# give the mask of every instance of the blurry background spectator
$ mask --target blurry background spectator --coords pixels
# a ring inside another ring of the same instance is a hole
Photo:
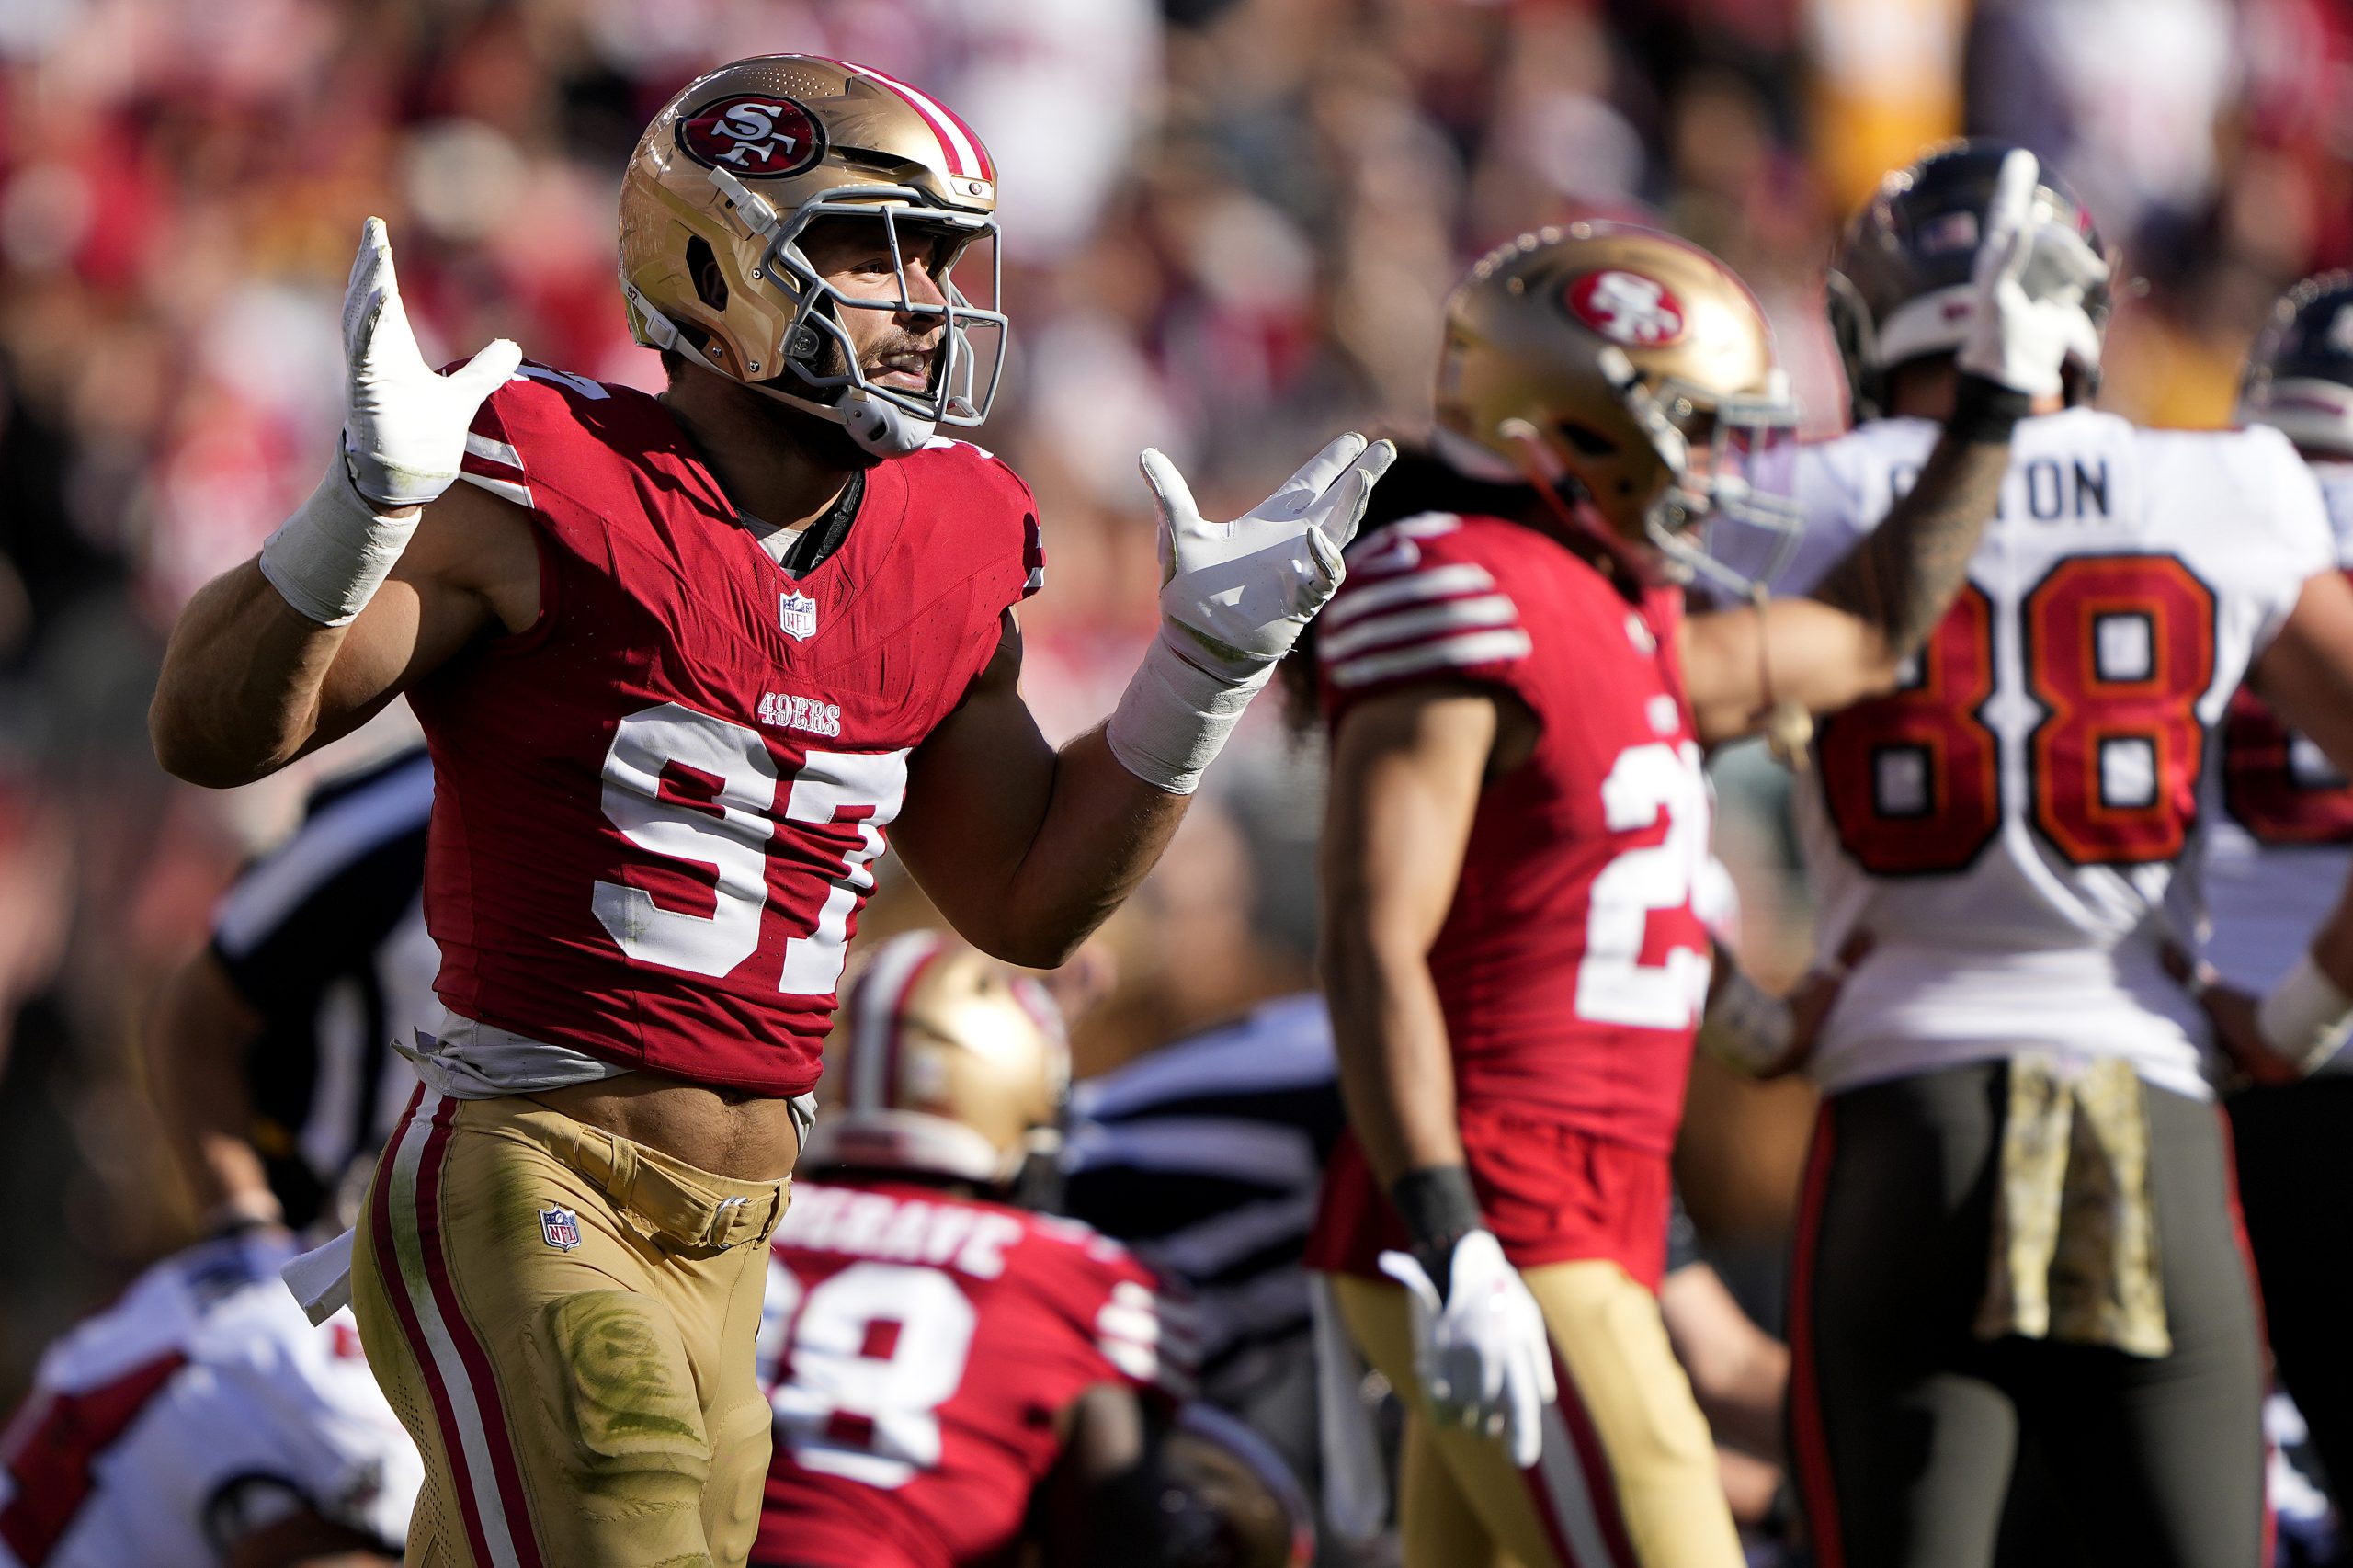
[[[1884,168],[1966,127],[2021,137],[2070,175],[2143,286],[2118,312],[2105,398],[2129,414],[2182,423],[2227,419],[2240,354],[2277,286],[2308,268],[2353,261],[2353,7],[2330,0],[0,0],[0,1036],[1,1405],[20,1391],[33,1348],[193,1226],[140,1082],[135,1032],[169,963],[203,938],[209,907],[243,858],[291,825],[303,776],[217,795],[170,785],[152,764],[142,725],[163,627],[194,586],[249,551],[316,479],[337,426],[335,303],[362,216],[388,217],[426,352],[453,356],[503,332],[543,362],[644,387],[659,383],[655,357],[629,344],[613,276],[617,176],[644,118],[698,69],[764,49],[846,54],[925,85],[976,124],[1002,165],[1007,300],[1017,328],[1006,394],[983,439],[1031,479],[1047,517],[1050,590],[1025,609],[1031,699],[1059,736],[1099,719],[1151,627],[1152,528],[1133,455],[1149,441],[1178,457],[1210,509],[1255,501],[1300,451],[1348,422],[1420,432],[1444,290],[1479,249],[1536,222],[1601,214],[1665,223],[1723,253],[1767,301],[1813,431],[1843,424],[1844,392],[1818,312],[1819,271],[1841,219]],[[1317,761],[1258,713],[1217,782],[1245,796],[1243,848],[1188,847],[1110,950],[1128,978],[1079,1036],[1083,1064],[1099,1069],[1302,981]],[[1769,1324],[1775,1257],[1807,1120],[1806,1090],[1735,1085],[1701,1067],[1683,1161],[1688,1199],[1729,1281]],[[1724,856],[1743,882],[1752,966],[1776,980],[1808,947],[1766,764],[1726,759]],[[1186,917],[1187,904],[1228,917],[1247,900],[1246,940]],[[1255,896],[1219,867],[1237,852],[1257,871]]]

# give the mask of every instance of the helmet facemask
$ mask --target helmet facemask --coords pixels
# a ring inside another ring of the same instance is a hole
[[[1526,420],[1506,420],[1500,433],[1518,452],[1525,473],[1563,518],[1640,567],[1631,535],[1635,527],[1654,553],[1652,574],[1680,584],[1702,578],[1743,599],[1751,598],[1784,567],[1801,538],[1803,522],[1791,492],[1798,411],[1778,369],[1761,395],[1723,394],[1671,376],[1649,387],[1623,351],[1608,347],[1597,357],[1602,372],[1645,450],[1586,453],[1575,433],[1562,429],[1547,441]],[[1764,541],[1731,561],[1711,551],[1717,522],[1736,524],[1736,536]],[[1600,529],[1574,516],[1565,504],[1564,482],[1574,481],[1611,526]],[[1615,478],[1634,493],[1654,492],[1637,513],[1605,499]]]
[[[783,214],[725,169],[712,168],[709,177],[763,245],[747,275],[750,287],[772,289],[792,309],[771,363],[751,359],[744,385],[844,426],[863,449],[880,457],[902,456],[920,449],[943,426],[970,428],[986,419],[1003,372],[1008,322],[1002,311],[998,229],[994,215],[938,207],[913,187],[880,183],[834,187]],[[926,387],[920,392],[884,384],[870,375],[845,321],[849,311],[880,311],[939,327]],[[820,273],[801,244],[813,224],[840,221],[880,224],[895,287],[873,297],[846,293]],[[939,301],[915,299],[907,270],[912,240],[949,238],[931,281]],[[703,357],[624,279],[624,289],[646,338]],[[972,277],[977,260],[981,298],[967,295],[960,277]]]

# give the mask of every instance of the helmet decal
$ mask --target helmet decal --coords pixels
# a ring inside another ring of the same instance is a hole
[[[1597,332],[1617,343],[1642,347],[1658,347],[1679,341],[1686,330],[1686,316],[1680,301],[1664,284],[1637,273],[1620,269],[1602,269],[1575,278],[1563,291],[1563,302],[1574,316]]]
[[[789,97],[737,94],[718,99],[676,120],[677,143],[694,160],[710,167],[724,167],[740,177],[775,178],[799,174],[815,165],[825,153],[825,138],[819,121],[801,104]]]

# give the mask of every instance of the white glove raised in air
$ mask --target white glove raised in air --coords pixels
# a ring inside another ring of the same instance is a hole
[[[2062,374],[2074,327],[2079,328],[2086,291],[2109,276],[2109,266],[2077,232],[2055,222],[2035,222],[2032,210],[2040,175],[2039,160],[2030,151],[2009,151],[1999,170],[1972,270],[1972,315],[1956,360],[1962,370],[2029,396],[2058,395],[2063,390]]]
[[[520,349],[508,339],[494,339],[468,364],[448,376],[438,375],[424,363],[401,301],[385,224],[369,218],[347,287],[342,320],[347,365],[345,447],[316,492],[264,543],[260,570],[295,610],[326,626],[350,622],[388,576],[418,525],[415,508],[438,497],[458,479],[469,429],[479,406],[520,364]]]
[[[1442,1296],[1417,1258],[1405,1252],[1385,1251],[1378,1259],[1383,1272],[1405,1286],[1410,1299],[1416,1372],[1438,1422],[1468,1426],[1505,1440],[1513,1465],[1523,1470],[1537,1464],[1542,1444],[1541,1411],[1558,1398],[1550,1342],[1540,1308],[1491,1233],[1473,1229],[1456,1242],[1449,1258],[1449,1287]]]
[[[509,339],[494,339],[465,366],[443,377],[425,364],[401,300],[386,225],[372,216],[367,222],[347,288],[342,322],[347,371],[344,441],[353,483],[361,495],[382,508],[418,506],[437,498],[458,479],[469,427],[481,403],[512,375],[522,358],[519,347]]]
[[[1394,446],[1351,432],[1334,440],[1256,508],[1228,523],[1204,520],[1183,477],[1162,452],[1147,449],[1140,462],[1159,510],[1162,627],[1108,725],[1108,741],[1120,762],[1138,777],[1173,792],[1190,793],[1252,695],[1263,687],[1301,631],[1337,589],[1344,573],[1342,552],[1361,522],[1373,485],[1394,460]]]

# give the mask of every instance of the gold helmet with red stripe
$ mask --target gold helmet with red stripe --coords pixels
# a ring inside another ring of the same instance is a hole
[[[1692,531],[1713,518],[1733,518],[1794,543],[1797,511],[1765,468],[1787,460],[1797,417],[1763,310],[1726,265],[1697,245],[1667,233],[1616,222],[1585,222],[1524,234],[1487,254],[1455,290],[1448,303],[1436,408],[1440,450],[1475,477],[1527,480],[1559,505],[1565,494],[1587,501],[1598,524],[1580,512],[1569,519],[1617,546],[1651,546],[1676,576],[1703,573],[1745,593],[1750,583],[1701,549]]]
[[[938,931],[917,931],[898,937],[876,949],[850,994],[829,1054],[822,1112],[802,1156],[803,1166],[915,1171],[996,1187],[1011,1186],[1029,1156],[1056,1149],[1069,1075],[1068,1051],[1058,1010],[1040,983]]]
[[[997,304],[996,171],[980,141],[958,117],[918,89],[867,67],[808,55],[778,54],[740,60],[700,76],[672,98],[648,125],[624,175],[620,211],[621,284],[638,342],[676,351],[750,387],[842,425],[868,451],[889,457],[919,449],[940,426],[975,426],[985,417],[1003,367],[1006,323]],[[943,329],[924,391],[891,387],[869,377],[842,323],[847,310],[879,310],[935,319]],[[814,222],[848,219],[876,223],[897,269],[897,292],[876,298],[845,295],[820,277],[799,243]],[[938,244],[932,274],[941,303],[912,295],[905,265],[907,241]],[[977,303],[952,275],[968,256],[987,270]]]

